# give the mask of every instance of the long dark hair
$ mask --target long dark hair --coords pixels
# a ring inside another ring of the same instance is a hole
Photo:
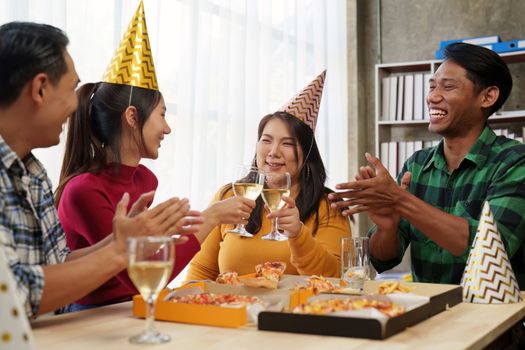
[[[137,111],[137,121],[140,132],[140,140],[144,148],[143,133],[144,124],[160,101],[162,95],[159,91],[117,84],[105,83],[87,83],[79,88],[77,92],[79,101],[77,109],[69,120],[66,147],[61,171],[59,184],[55,193],[55,206],[58,204],[66,183],[75,176],[86,172],[97,173],[108,164],[107,149],[111,151],[112,157],[111,161],[116,164],[116,171],[118,172],[121,159],[120,149],[122,129],[122,118],[125,111],[129,106],[134,106]]]
[[[299,181],[300,191],[296,199],[296,204],[300,214],[300,220],[304,222],[312,213],[315,213],[315,223],[313,234],[316,232],[319,225],[319,215],[318,211],[320,202],[326,194],[332,191],[324,186],[326,179],[326,173],[324,165],[315,140],[313,130],[306,124],[294,116],[286,112],[277,112],[272,114],[267,115],[261,119],[258,129],[258,140],[260,140],[265,127],[269,121],[276,119],[283,121],[287,126],[291,137],[295,139],[301,147],[304,158],[304,162],[301,167],[299,175]],[[249,219],[246,227],[249,232],[256,232],[260,230],[262,223],[262,218],[264,203],[260,196],[256,201],[256,206]],[[296,159],[299,159],[297,149],[295,149],[295,153]],[[256,155],[253,161],[253,165],[256,166]],[[225,187],[223,193],[229,188]]]

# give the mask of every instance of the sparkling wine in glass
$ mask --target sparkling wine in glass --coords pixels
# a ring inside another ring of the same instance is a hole
[[[256,167],[250,166],[239,166],[236,179],[232,184],[233,190],[235,196],[247,198],[252,200],[256,200],[260,194],[263,188],[265,176],[263,172]],[[251,233],[246,230],[243,224],[237,224],[234,229],[229,230],[225,232],[238,234],[243,237],[254,237]]]
[[[143,332],[129,339],[131,343],[142,344],[155,344],[164,343],[170,341],[170,336],[159,333],[154,327],[155,302],[160,291],[165,287],[172,272],[175,259],[174,243],[172,237],[145,236],[147,237],[134,237],[128,238],[127,245],[128,267],[128,273],[132,281],[140,293],[146,304],[146,326]]]
[[[276,211],[284,207],[285,203],[282,199],[283,196],[290,196],[291,179],[289,173],[268,173],[265,178],[265,185],[262,191],[262,198],[271,212]],[[288,239],[287,236],[279,232],[278,227],[278,219],[274,217],[272,224],[272,231],[260,238],[267,240],[284,241]]]

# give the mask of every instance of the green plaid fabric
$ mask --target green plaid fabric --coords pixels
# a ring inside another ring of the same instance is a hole
[[[443,152],[443,140],[435,147],[418,151],[406,161],[402,170],[398,177],[398,183],[405,171],[412,171],[412,176],[409,191],[417,197],[447,213],[466,218],[470,227],[469,248],[460,256],[455,256],[437,245],[404,219],[400,222],[399,231],[401,245],[399,255],[396,259],[384,263],[372,257],[373,266],[380,272],[390,269],[399,264],[407,247],[411,243],[412,274],[414,281],[423,282],[459,284],[477,228],[484,201],[488,200],[521,289],[525,289],[525,252],[522,244],[525,236],[525,145],[502,136],[497,136],[487,125],[479,138],[456,170],[449,174]],[[374,226],[369,233],[370,236],[376,231]]]

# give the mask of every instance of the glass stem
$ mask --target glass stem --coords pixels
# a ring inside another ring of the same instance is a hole
[[[156,296],[150,296],[147,301],[146,310],[146,325],[145,332],[150,334],[155,332],[154,324],[155,312],[155,304]]]
[[[273,223],[273,227],[272,231],[274,234],[278,234],[279,233],[278,228],[278,218],[276,218],[278,217],[274,218]]]

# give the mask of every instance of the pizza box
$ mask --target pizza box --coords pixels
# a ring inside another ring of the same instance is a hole
[[[256,288],[241,286],[235,286],[202,281],[188,284],[171,292],[166,289],[161,292],[157,300],[155,310],[155,318],[159,320],[234,328],[243,326],[248,323],[249,319],[256,323],[258,313],[263,309],[262,305],[256,304],[248,307],[239,305],[233,306],[199,305],[194,304],[176,303],[166,300],[167,294],[179,296],[188,294],[213,293],[256,296],[262,299],[266,306],[272,310],[279,310],[288,305],[290,298],[290,294],[288,290],[272,290],[261,288]],[[145,303],[140,295],[133,296],[133,315],[137,317],[145,318]]]
[[[157,300],[155,310],[155,319],[159,320],[186,323],[208,325],[234,328],[244,326],[247,322],[246,306],[232,307],[226,307],[202,305],[196,305],[180,303],[175,303],[164,300],[169,291],[164,289],[160,294]],[[145,318],[145,303],[140,295],[133,296],[133,315],[136,317]]]
[[[338,336],[377,339],[385,339],[440,312],[461,302],[462,298],[461,287],[456,285],[443,285],[419,283],[403,283],[405,285],[413,288],[412,293],[406,294],[390,294],[389,298],[406,307],[406,313],[390,318],[378,316],[377,313],[350,312],[327,315],[317,315],[297,314],[289,312],[280,312],[262,311],[258,317],[258,329],[264,330]],[[376,293],[380,283],[385,281],[366,281],[365,286],[365,293]],[[329,297],[338,297],[334,293]],[[425,298],[425,302],[421,302],[421,297]]]

